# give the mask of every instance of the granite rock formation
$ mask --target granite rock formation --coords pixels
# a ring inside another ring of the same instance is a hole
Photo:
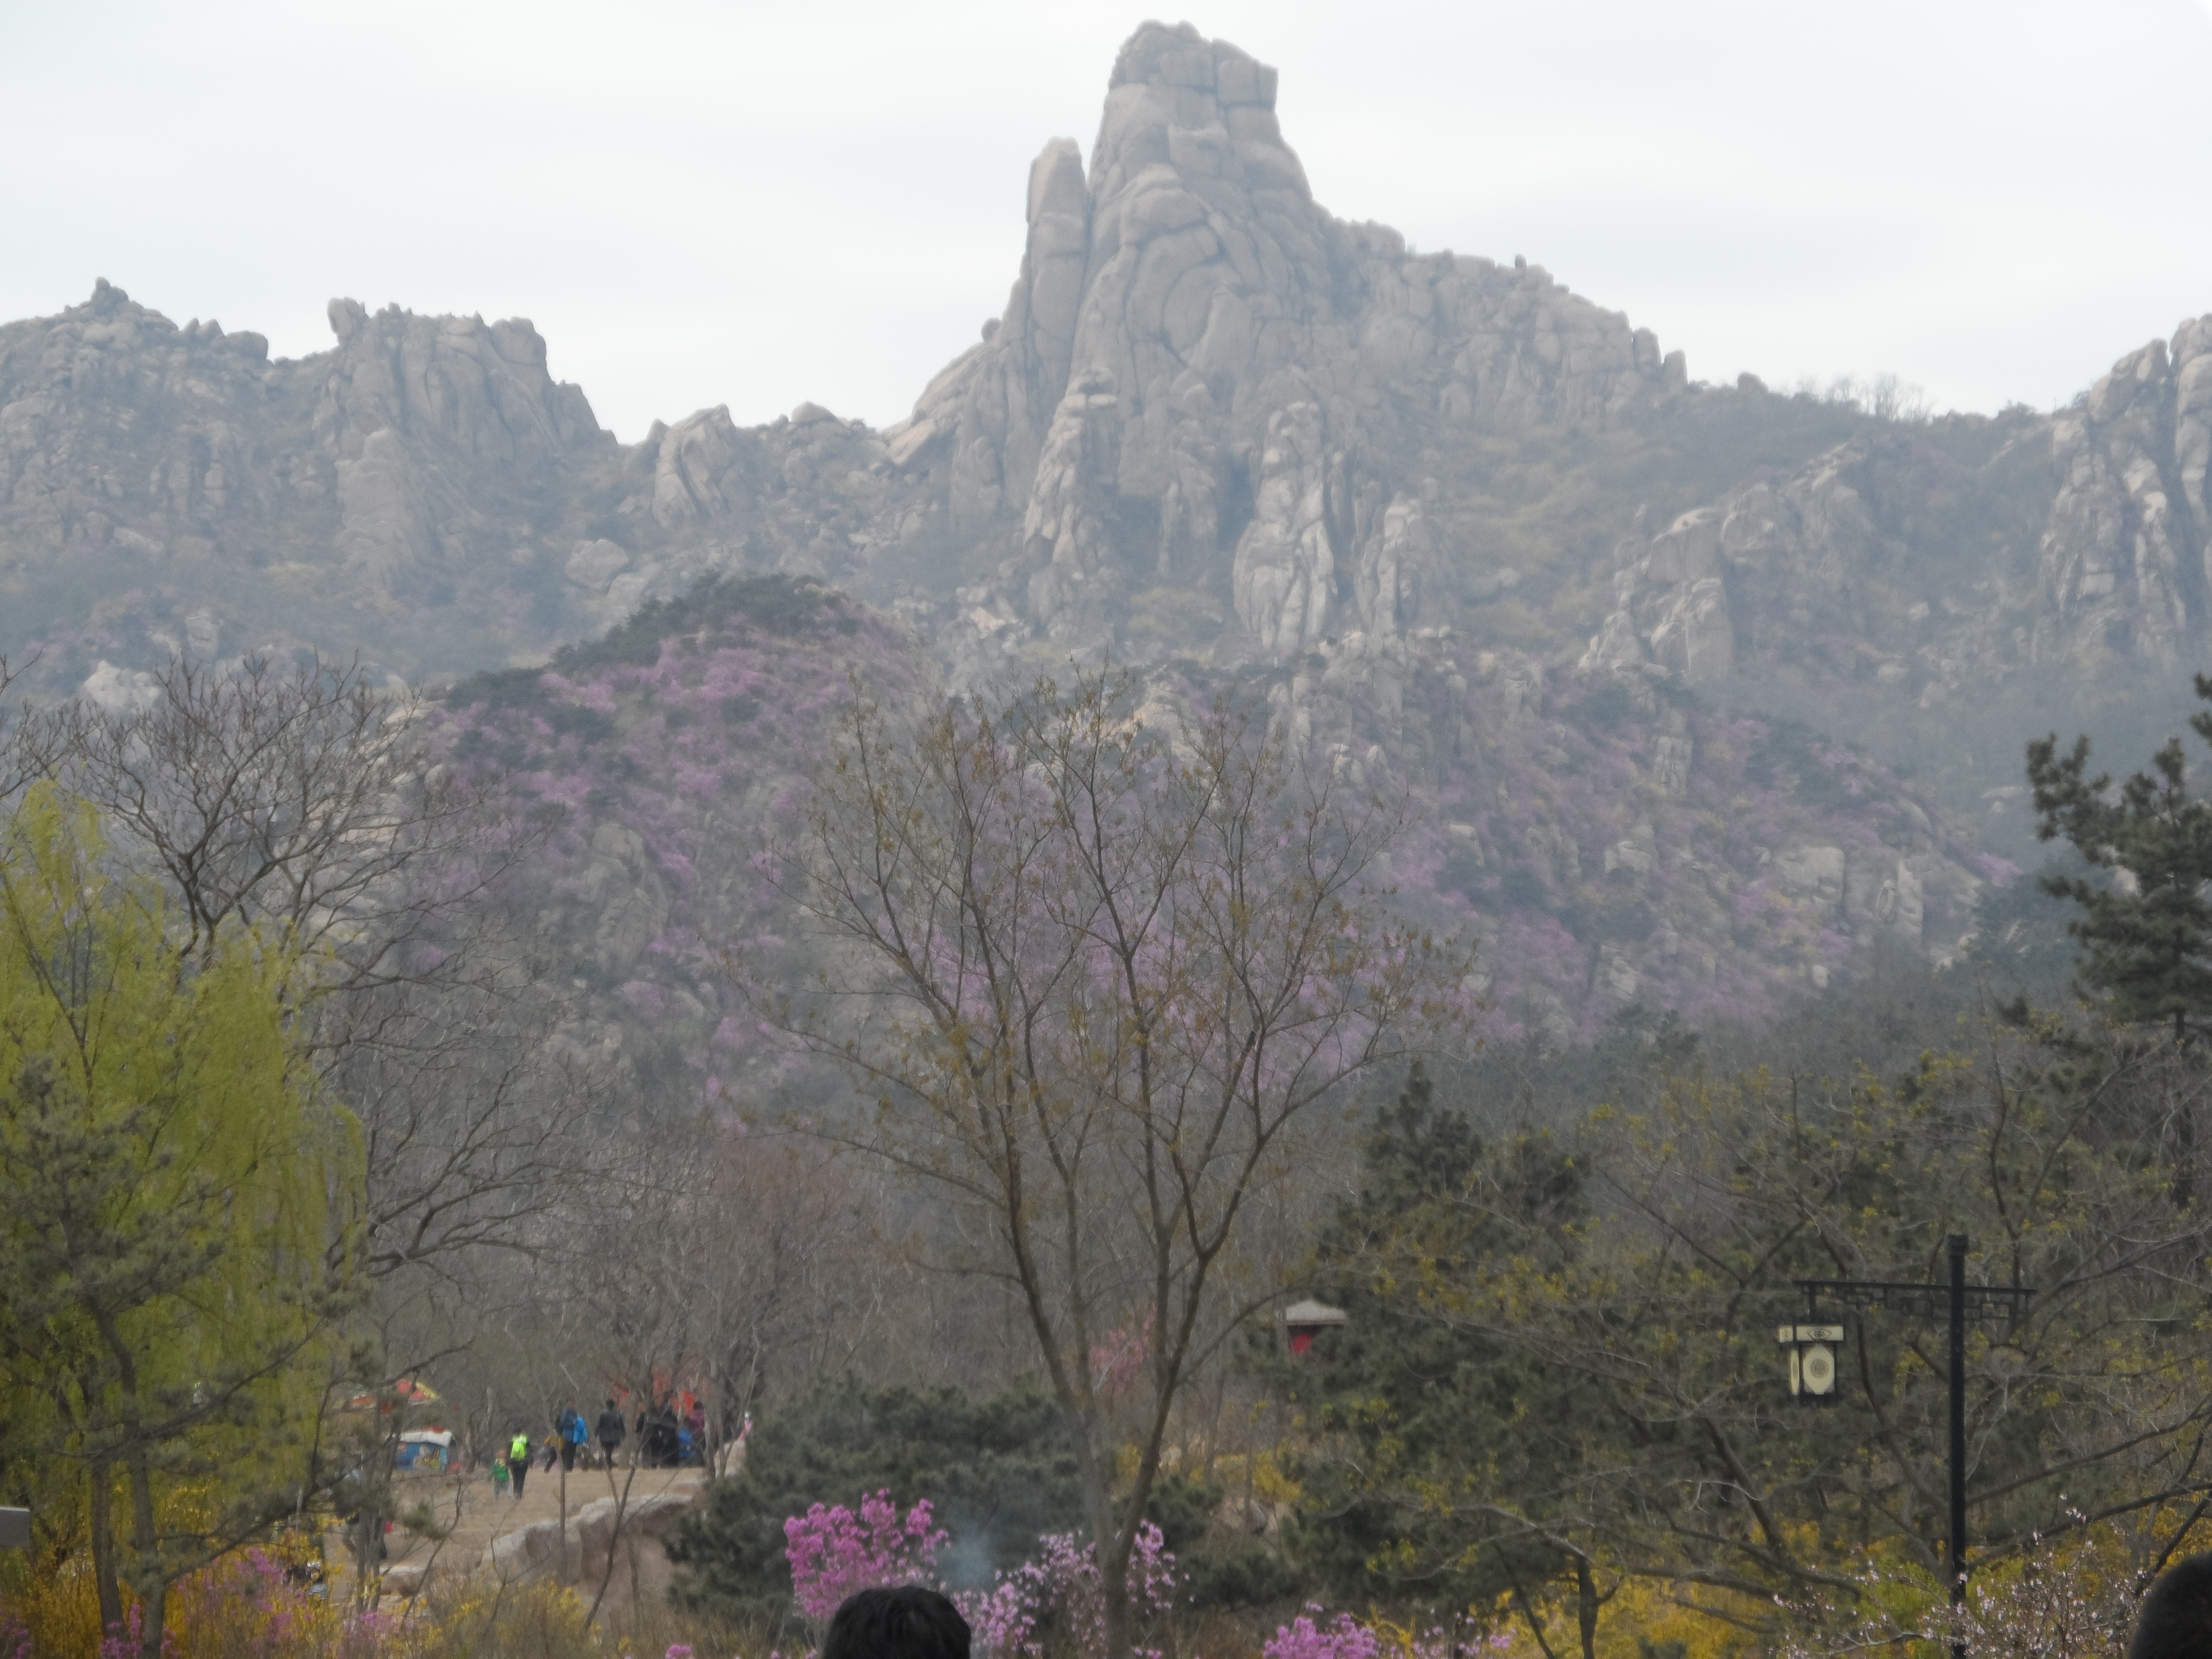
[[[1191,28],[1146,25],[1120,53],[1087,173],[1073,140],[1054,139],[1031,168],[1024,265],[1000,320],[926,391],[909,420],[887,433],[894,461],[908,468],[944,460],[954,532],[982,538],[1019,513],[1020,548],[998,576],[1030,628],[1059,645],[1128,646],[1121,624],[1148,589],[1225,589],[1234,613],[1227,654],[1281,659],[1348,627],[1386,632],[1428,621],[1404,510],[1420,488],[1404,464],[1408,424],[1605,427],[1646,410],[1686,378],[1680,354],[1662,359],[1654,336],[1569,293],[1526,262],[1410,252],[1395,231],[1338,221],[1318,207],[1277,123],[1275,71]]]
[[[2052,464],[2060,483],[2041,549],[2040,589],[2044,606],[2035,642],[2038,656],[2091,663],[2111,655],[2141,655],[2166,666],[2197,659],[2212,625],[2212,495],[2208,495],[2208,466],[2212,466],[2212,314],[2183,324],[2170,343],[2156,340],[2119,361],[2077,406],[2057,416],[2051,427]]]
[[[2127,356],[2069,408],[2047,419],[2015,410],[1996,418],[1957,417],[1852,438],[1779,480],[1756,482],[1680,514],[1661,532],[1618,544],[1612,608],[1580,659],[1585,669],[1666,671],[1694,684],[1768,672],[1782,661],[1818,661],[1838,682],[1870,680],[1925,707],[2033,672],[2090,684],[2120,664],[2162,672],[2199,659],[2212,634],[2212,510],[2206,490],[2212,452],[2212,315]]]
[[[1397,233],[1324,211],[1275,118],[1275,72],[1226,43],[1148,23],[1121,50],[1091,150],[1054,138],[1029,169],[1024,255],[1003,310],[884,432],[810,403],[762,427],[709,408],[617,443],[529,325],[331,305],[331,349],[272,362],[259,336],[171,322],[103,282],[83,306],[0,327],[0,653],[35,656],[32,688],[123,708],[149,697],[154,662],[317,647],[414,680],[472,676],[449,719],[457,760],[484,752],[568,816],[528,902],[580,988],[574,1042],[708,1090],[739,1075],[716,940],[785,937],[744,859],[802,783],[845,671],[963,689],[1104,656],[1146,668],[1152,696],[1264,695],[1291,737],[1358,781],[1411,790],[1426,817],[1398,859],[1406,902],[1481,929],[1499,1030],[1583,1036],[1628,1006],[1754,1015],[1891,947],[1955,951],[1983,886],[2033,854],[2018,778],[2022,737],[2105,711],[2153,720],[2212,634],[2212,316],[2130,355],[2067,410],[1905,420],[1840,398],[1691,381],[1682,356],[1524,261],[1409,250]],[[738,617],[712,578],[763,578],[842,591],[836,623]]]
[[[809,404],[766,429],[738,429],[725,409],[702,411],[626,447],[598,426],[583,392],[551,377],[546,344],[526,320],[427,316],[331,301],[332,351],[271,362],[263,337],[196,321],[181,329],[102,280],[85,305],[0,330],[0,651],[36,657],[41,687],[126,695],[130,675],[170,652],[357,651],[409,678],[533,660],[719,570],[766,567],[851,580],[877,543],[915,542],[929,523],[915,491],[896,489],[879,437]]]

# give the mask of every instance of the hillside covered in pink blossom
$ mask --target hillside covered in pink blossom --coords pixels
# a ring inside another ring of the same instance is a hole
[[[1663,676],[1548,666],[1426,629],[1411,636],[1352,636],[1269,671],[1234,673],[1180,664],[1149,670],[1152,692],[1168,699],[1264,698],[1279,730],[1358,788],[1410,794],[1415,817],[1392,855],[1400,903],[1425,921],[1478,938],[1479,1035],[1495,1040],[1586,1041],[1626,1010],[1675,1011],[1686,1021],[1761,1020],[1893,951],[1943,955],[1969,930],[1976,890],[2011,869],[1978,853],[1887,770],[1798,726],[1720,712]],[[799,811],[856,680],[890,700],[936,695],[927,648],[907,628],[829,588],[781,577],[710,582],[537,668],[477,677],[448,694],[440,741],[451,762],[503,779],[541,833],[515,883],[514,902],[550,972],[578,993],[568,1042],[622,1064],[643,1088],[677,1099],[722,1103],[774,1089],[782,1067],[738,991],[733,966],[769,982],[799,983],[818,947],[773,881],[769,848],[799,833]]]

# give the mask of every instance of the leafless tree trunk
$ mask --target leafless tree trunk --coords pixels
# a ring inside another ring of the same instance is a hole
[[[1464,953],[1395,923],[1380,875],[1403,807],[1354,799],[1238,708],[1158,718],[1127,678],[1083,675],[1067,692],[1046,681],[972,714],[951,704],[908,726],[858,693],[809,808],[805,841],[782,858],[785,885],[841,953],[811,1006],[763,995],[782,1028],[854,1066],[878,1100],[877,1127],[860,1139],[906,1169],[942,1184],[981,1214],[989,1245],[982,1266],[1019,1296],[1074,1441],[1103,1580],[1111,1652],[1132,1646],[1127,1571],[1180,1393],[1207,1346],[1246,1310],[1214,1308],[1220,1268],[1235,1257],[1248,1203],[1295,1162],[1301,1121],[1358,1072],[1449,1014],[1468,965]],[[1133,1482],[1117,1520],[1105,1360],[1132,1342],[1142,1347],[1145,1397]]]

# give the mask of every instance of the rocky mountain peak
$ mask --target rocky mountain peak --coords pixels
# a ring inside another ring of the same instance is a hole
[[[1421,485],[1399,459],[1432,429],[1509,422],[1604,426],[1683,386],[1686,371],[1650,333],[1566,292],[1538,267],[1408,250],[1395,231],[1337,221],[1318,206],[1275,118],[1276,71],[1188,26],[1144,25],[1118,56],[1086,178],[1073,140],[1053,139],[1030,169],[1024,264],[998,325],[927,388],[910,419],[885,435],[898,466],[949,469],[951,521],[957,533],[1007,544],[994,589],[1027,629],[994,630],[989,647],[1007,652],[1037,636],[1059,648],[1202,649],[1222,660],[1285,656],[1348,629],[1389,632],[1441,619],[1419,510]]]
[[[505,464],[553,465],[575,444],[599,437],[600,430],[580,387],[555,382],[548,371],[547,345],[526,318],[485,324],[481,316],[420,317],[392,306],[372,314],[357,300],[331,300],[327,313],[338,345],[313,416],[316,434],[331,439],[347,459],[358,458],[372,433],[385,429],[425,440],[444,452]]]
[[[2212,314],[2183,323],[2170,342],[2156,340],[2124,358],[2052,425],[2051,457],[2059,487],[2041,550],[2040,581],[2045,605],[2035,643],[2041,656],[2089,662],[2131,654],[2167,666],[2191,656],[2212,628],[2212,495],[2208,495],[2208,467],[2212,465]]]
[[[775,934],[743,852],[792,800],[853,668],[907,687],[987,685],[1103,653],[1146,672],[1148,696],[1262,696],[1288,738],[1358,790],[1405,791],[1422,816],[1392,857],[1407,911],[1444,931],[1479,921],[1496,1036],[1588,1036],[1638,1010],[1752,1019],[1893,947],[1949,956],[1972,933],[1982,890],[2037,854],[2017,777],[2022,731],[2159,718],[2158,693],[2212,634],[2212,317],[2132,353],[2067,410],[1914,419],[1875,399],[1689,383],[1683,357],[1526,262],[1424,251],[1319,205],[1278,120],[1274,70],[1191,27],[1146,24],[1120,52],[1091,147],[1054,137],[1028,168],[1024,256],[1002,311],[887,433],[809,403],[758,427],[709,407],[617,444],[530,323],[331,303],[331,349],[295,362],[210,320],[179,326],[106,282],[61,314],[0,325],[0,651],[37,662],[28,689],[123,706],[150,696],[149,665],[313,647],[412,679],[505,667],[455,704],[453,742],[576,814],[543,873],[541,932],[574,943],[603,1036],[714,1086],[732,1017],[708,939]]]

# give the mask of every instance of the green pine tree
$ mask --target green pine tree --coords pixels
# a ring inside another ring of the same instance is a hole
[[[1571,1261],[1586,1206],[1581,1171],[1568,1146],[1534,1133],[1486,1145],[1462,1109],[1436,1099],[1431,1081],[1416,1064],[1395,1105],[1379,1112],[1364,1145],[1359,1190],[1322,1231],[1310,1287],[1349,1316],[1301,1357],[1277,1356],[1260,1367],[1275,1395],[1302,1414],[1311,1437],[1291,1466],[1303,1492],[1289,1532],[1295,1558],[1328,1595],[1348,1603],[1461,1610],[1509,1594],[1524,1608],[1564,1580],[1593,1634],[1598,1595],[1571,1494],[1583,1472],[1587,1427],[1601,1415],[1593,1380],[1500,1334],[1497,1319],[1456,1317],[1467,1288],[1510,1261],[1537,1280]]]
[[[2046,891],[2075,901],[2082,913],[2068,927],[2081,946],[2075,978],[2086,994],[2100,995],[2112,1018],[2124,1024],[2170,1023],[2177,1043],[2212,1015],[2212,801],[2191,794],[2182,739],[2172,738],[2153,755],[2151,772],[2137,771],[2116,787],[2109,773],[2088,776],[2089,740],[2082,736],[2061,757],[2055,732],[2027,745],[2027,770],[2043,841],[2065,837],[2089,865],[2113,873],[2105,880],[2074,874],[2049,874],[2041,878]],[[2212,712],[2199,712],[2189,722],[2194,732],[2212,745]],[[2193,684],[2198,698],[2212,702],[2212,678],[2197,674]]]

